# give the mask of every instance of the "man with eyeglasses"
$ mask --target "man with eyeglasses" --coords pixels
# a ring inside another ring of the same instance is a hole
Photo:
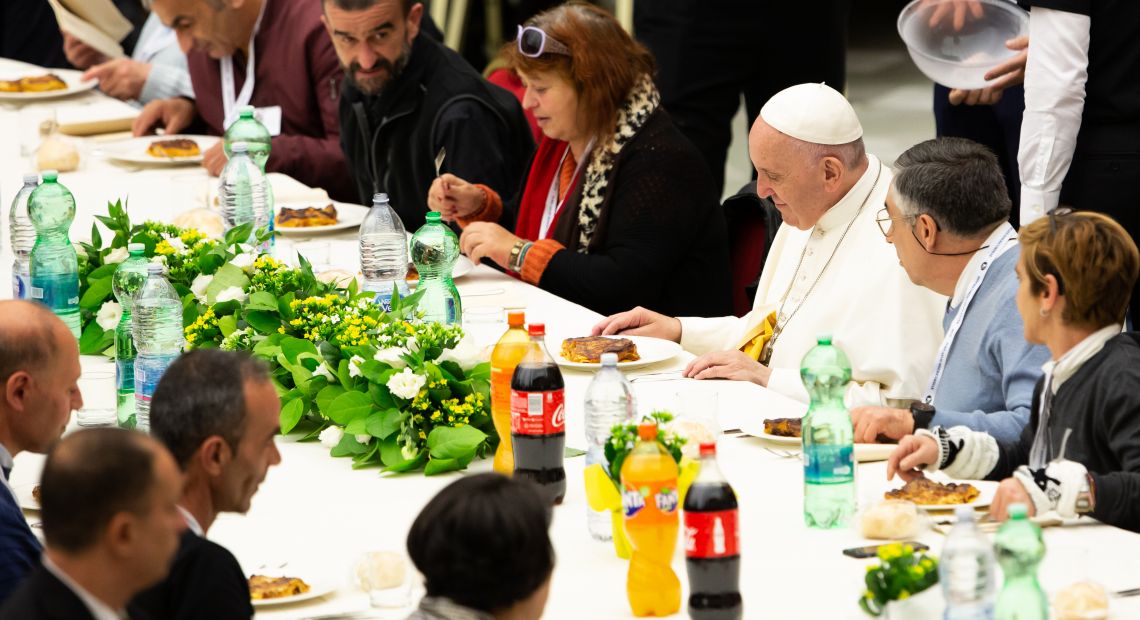
[[[341,145],[361,201],[368,205],[374,193],[387,192],[406,229],[417,230],[425,221],[428,191],[436,177],[446,173],[488,187],[502,197],[515,194],[534,147],[532,135],[517,99],[507,91],[484,80],[462,57],[428,36],[420,36],[424,19],[424,5],[413,0],[321,0],[324,12],[322,18],[346,76],[339,106]]]
[[[887,242],[893,244],[902,265],[914,283],[951,298],[943,320],[945,334],[928,380],[923,385],[923,399],[906,408],[863,407],[852,410],[856,442],[871,443],[881,439],[897,440],[922,428],[962,426],[987,433],[1000,441],[1015,442],[1029,419],[1033,389],[1051,355],[1045,347],[1027,343],[1016,303],[1017,281],[1015,267],[1020,255],[1016,232],[1007,221],[1011,206],[1000,165],[994,153],[977,143],[959,138],[942,138],[921,143],[905,151],[895,163],[895,174],[884,207],[876,218]]]

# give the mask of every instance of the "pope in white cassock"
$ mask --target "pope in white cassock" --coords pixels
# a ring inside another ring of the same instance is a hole
[[[854,370],[846,399],[849,407],[868,405],[905,407],[920,398],[941,338],[946,298],[911,283],[874,219],[883,206],[891,178],[890,169],[864,150],[862,127],[851,105],[840,93],[823,84],[800,84],[779,92],[765,104],[749,135],[749,153],[758,173],[757,194],[773,201],[783,218],[762,273],[752,311],[743,317],[672,318],[641,308],[608,317],[593,328],[596,335],[626,334],[661,337],[680,342],[685,349],[699,356],[685,369],[685,377],[749,380],[806,403],[808,398],[799,376],[801,359],[822,334],[829,334],[850,359]]]

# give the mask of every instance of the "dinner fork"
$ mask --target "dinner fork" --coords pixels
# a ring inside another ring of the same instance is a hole
[[[630,383],[642,381],[662,381],[682,379],[683,370],[671,370],[669,371],[664,371],[640,374],[629,377]]]
[[[781,458],[801,458],[801,454],[799,452],[783,450],[777,450],[764,446],[763,449]]]
[[[445,147],[441,147],[441,148],[436,156],[434,161],[435,165],[436,175],[437,179],[441,174],[441,168],[446,156],[446,151]]]

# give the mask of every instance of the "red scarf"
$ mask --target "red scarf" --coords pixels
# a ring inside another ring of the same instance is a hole
[[[560,206],[548,230],[548,236],[555,229],[558,219],[565,210],[567,197],[573,192],[579,179],[574,178],[575,167],[572,163],[568,173],[564,171],[563,155],[568,147],[566,142],[543,137],[538,146],[520,202],[515,234],[524,239],[531,240],[538,240],[547,199],[551,185],[558,179],[561,183],[559,190]],[[571,163],[574,157],[568,153],[564,163]]]

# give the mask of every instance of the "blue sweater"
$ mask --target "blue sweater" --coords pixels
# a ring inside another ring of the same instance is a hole
[[[19,507],[7,489],[0,486],[0,605],[8,597],[31,571],[40,564],[41,546],[30,529]]]
[[[943,375],[934,397],[936,412],[930,425],[948,427],[960,425],[988,433],[1000,442],[1016,442],[1029,418],[1034,386],[1043,373],[1040,367],[1051,358],[1048,349],[1043,346],[1029,344],[1024,338],[1023,323],[1016,306],[1017,282],[1015,268],[1021,249],[1017,247],[1008,251],[994,262],[967,310],[967,314],[949,353]],[[944,329],[948,329],[959,309],[948,307],[943,323]]]

